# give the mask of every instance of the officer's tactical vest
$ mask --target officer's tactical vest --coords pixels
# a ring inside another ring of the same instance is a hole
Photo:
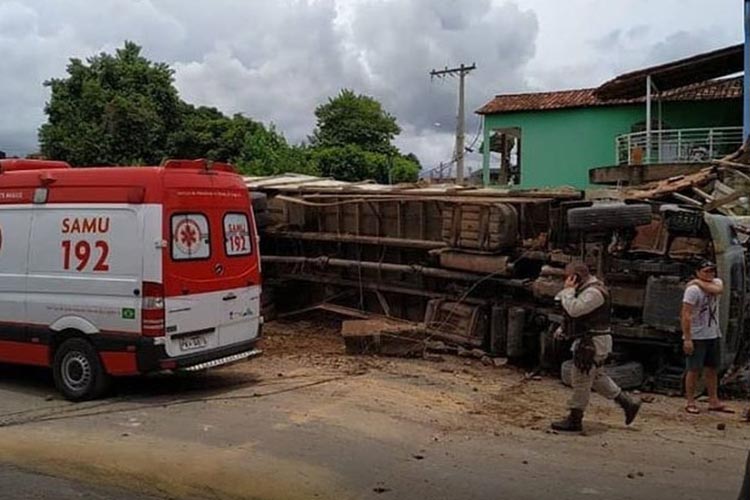
[[[590,313],[576,318],[570,316],[565,311],[566,325],[566,332],[569,337],[580,337],[586,334],[597,335],[606,334],[610,333],[611,315],[611,296],[609,290],[600,281],[595,281],[586,284],[576,289],[576,297],[589,288],[594,288],[598,290],[604,298],[604,303],[599,307]]]

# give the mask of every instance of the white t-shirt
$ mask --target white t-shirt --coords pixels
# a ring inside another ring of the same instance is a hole
[[[721,337],[719,310],[719,297],[705,292],[697,285],[690,285],[685,290],[683,299],[683,303],[692,305],[691,330],[693,340],[706,340]],[[718,277],[712,281],[716,284],[721,284],[722,282]]]

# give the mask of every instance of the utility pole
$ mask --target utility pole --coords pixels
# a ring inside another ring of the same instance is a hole
[[[455,149],[456,173],[456,183],[460,185],[464,183],[464,166],[465,144],[465,76],[477,68],[475,64],[468,66],[461,63],[460,67],[440,70],[432,70],[430,73],[431,77],[459,76],[458,116],[457,120]]]

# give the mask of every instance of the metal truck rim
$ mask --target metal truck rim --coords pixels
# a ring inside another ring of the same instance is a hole
[[[74,351],[66,354],[63,359],[61,366],[61,373],[65,386],[75,391],[85,390],[90,384],[93,377],[93,372],[91,364],[83,352]]]

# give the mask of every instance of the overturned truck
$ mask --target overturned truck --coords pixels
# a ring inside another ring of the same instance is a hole
[[[552,333],[563,318],[553,299],[563,285],[563,269],[568,262],[583,260],[611,287],[616,361],[638,361],[648,376],[645,380],[653,389],[679,390],[682,371],[679,311],[684,288],[700,258],[714,258],[727,291],[720,300],[725,369],[742,348],[748,298],[744,247],[738,235],[734,215],[718,203],[721,195],[698,200],[680,193],[724,185],[722,169],[714,165],[695,174],[636,189],[611,193],[603,199],[588,199],[583,192],[572,190],[506,191],[435,186],[386,186],[364,183],[349,183],[297,175],[248,179],[260,228],[266,289],[277,311],[289,311],[327,302],[421,322],[429,336],[554,371],[568,355],[569,345],[554,339]]]

